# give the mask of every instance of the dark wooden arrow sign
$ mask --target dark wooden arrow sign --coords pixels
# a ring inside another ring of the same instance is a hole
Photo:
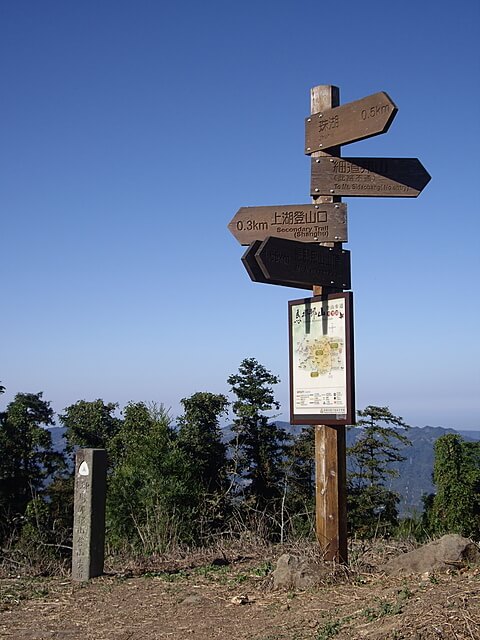
[[[350,289],[350,252],[337,247],[327,247],[317,244],[308,244],[274,237],[270,237],[263,241],[255,252],[255,258],[267,282],[300,288],[310,288],[314,285],[318,285],[340,289]]]
[[[308,116],[305,120],[305,153],[308,154],[340,145],[354,142],[384,133],[388,130],[398,110],[394,103],[385,92],[380,92],[354,102],[349,103]]]
[[[432,178],[417,158],[342,158],[326,156],[312,159],[311,176],[311,195],[359,196],[390,197],[417,197]]]
[[[291,285],[282,281],[277,281],[265,276],[257,260],[255,255],[264,241],[256,240],[248,247],[241,259],[244,266],[252,281],[254,282],[284,286],[296,286],[296,288],[311,289],[311,285]]]
[[[311,290],[314,284],[337,289],[350,289],[350,252],[345,250],[275,238],[268,238],[263,241],[253,241],[242,257],[242,261],[252,281],[261,283],[292,287]]]
[[[257,282],[266,283],[265,277],[258,264],[255,257],[255,253],[261,245],[262,241],[259,240],[252,242],[241,258],[242,262],[246,269],[252,281]]]
[[[347,242],[347,207],[345,203],[307,204],[257,207],[243,207],[239,209],[227,227],[241,245],[248,245],[257,240],[263,240],[269,236],[306,242]]]

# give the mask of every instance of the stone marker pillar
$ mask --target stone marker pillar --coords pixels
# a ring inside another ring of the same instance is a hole
[[[75,475],[74,508],[73,542],[72,561],[72,581],[86,581],[103,573],[104,558],[106,485],[107,456],[105,449],[81,449],[76,452]]]

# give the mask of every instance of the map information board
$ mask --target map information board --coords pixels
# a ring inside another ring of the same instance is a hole
[[[352,311],[353,307],[351,292],[312,297],[289,302],[290,372],[290,390],[291,424],[315,424],[338,425],[354,424],[355,419],[354,396],[353,335]]]

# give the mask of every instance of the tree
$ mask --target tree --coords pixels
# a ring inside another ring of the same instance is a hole
[[[195,526],[198,500],[198,489],[191,475],[192,463],[176,445],[175,436],[168,413],[162,406],[140,403],[128,403],[124,410],[124,421],[112,444],[116,452],[115,465],[110,477],[107,499],[107,533],[111,544],[119,548],[126,545],[146,553],[165,550],[177,543],[194,543],[197,530]]]
[[[119,405],[115,403],[105,403],[101,398],[94,401],[81,400],[65,408],[63,414],[59,415],[60,421],[66,430],[65,435],[67,442],[67,451],[72,452],[75,446],[90,448],[102,448],[107,450],[111,459],[113,439],[121,428],[122,420],[114,415]]]
[[[405,459],[400,450],[412,443],[402,431],[409,428],[402,418],[393,415],[387,407],[368,406],[364,409],[357,412],[360,418],[357,422],[358,426],[363,427],[355,444],[347,449],[350,470],[347,476],[348,493],[347,497],[349,528],[364,538],[376,535],[391,535],[398,523],[398,495],[386,486],[388,479],[398,476],[398,472],[392,465]]]
[[[227,463],[226,446],[222,441],[222,435],[219,423],[219,418],[227,412],[228,400],[223,394],[215,394],[207,392],[197,392],[190,397],[180,400],[184,408],[184,414],[178,418],[179,431],[177,444],[191,461],[195,477],[205,493],[210,494],[221,491],[225,488]]]
[[[241,362],[238,373],[229,376],[228,383],[236,397],[232,407],[236,417],[232,429],[235,435],[230,443],[238,455],[238,470],[246,481],[244,492],[249,503],[259,510],[273,511],[275,502],[282,494],[282,478],[284,474],[282,459],[285,449],[284,444],[287,438],[286,432],[263,412],[279,409],[279,403],[275,401],[272,385],[279,383],[279,379],[253,358],[246,358]]]
[[[215,394],[207,392],[198,392],[189,397],[181,400],[185,413],[178,418],[178,436],[176,445],[190,463],[190,476],[198,496],[198,532],[203,539],[210,533],[218,530],[229,516],[227,477],[227,447],[223,441],[219,421],[221,416],[226,414],[229,400],[222,394]]]
[[[433,478],[437,489],[436,495],[424,498],[425,512],[424,521],[429,528],[431,533],[439,534],[448,533],[456,533],[476,539],[480,539],[480,442],[467,442],[460,436],[456,434],[448,434],[438,438],[434,445],[435,457]]]
[[[43,393],[34,394],[30,393],[18,393],[8,405],[5,411],[0,413],[0,522],[4,524],[3,534],[24,514],[29,502],[43,492],[45,481],[64,468],[64,459],[62,454],[53,450],[50,431],[45,428],[54,424],[53,419],[54,414],[49,402],[42,400]]]
[[[290,516],[291,527],[295,536],[302,535],[310,535],[314,533],[315,527],[315,426],[304,426],[298,434],[292,438],[291,444],[288,446],[286,462],[288,489],[286,500],[286,507]]]

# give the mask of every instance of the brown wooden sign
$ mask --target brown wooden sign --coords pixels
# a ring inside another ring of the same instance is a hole
[[[284,286],[295,286],[296,288],[307,289],[311,290],[311,285],[291,285],[282,281],[277,281],[271,278],[267,278],[261,268],[256,258],[256,253],[259,249],[263,241],[257,240],[252,242],[241,258],[243,264],[252,281],[254,282]]]
[[[394,103],[385,92],[379,92],[368,97],[309,116],[305,119],[305,153],[309,154],[340,145],[354,142],[384,133],[388,130],[398,110]]]
[[[251,279],[253,282],[267,283],[266,279],[257,262],[255,257],[255,253],[261,245],[262,241],[258,240],[252,242],[242,257],[241,260]]]
[[[343,158],[326,156],[312,159],[311,174],[311,194],[315,196],[321,195],[391,197],[417,197],[430,180],[430,176],[418,159],[414,158]]]
[[[277,284],[281,283],[287,286],[292,286],[300,288],[310,288],[314,285],[318,285],[340,289],[349,289],[351,280],[350,273],[350,252],[336,247],[327,247],[316,244],[310,244],[270,237],[262,242],[255,254],[255,258],[268,282],[273,281]]]
[[[347,205],[343,203],[310,204],[252,207],[243,207],[239,209],[227,227],[241,245],[248,245],[257,240],[263,240],[270,236],[293,240],[301,242],[344,242],[348,241],[347,230]]]

